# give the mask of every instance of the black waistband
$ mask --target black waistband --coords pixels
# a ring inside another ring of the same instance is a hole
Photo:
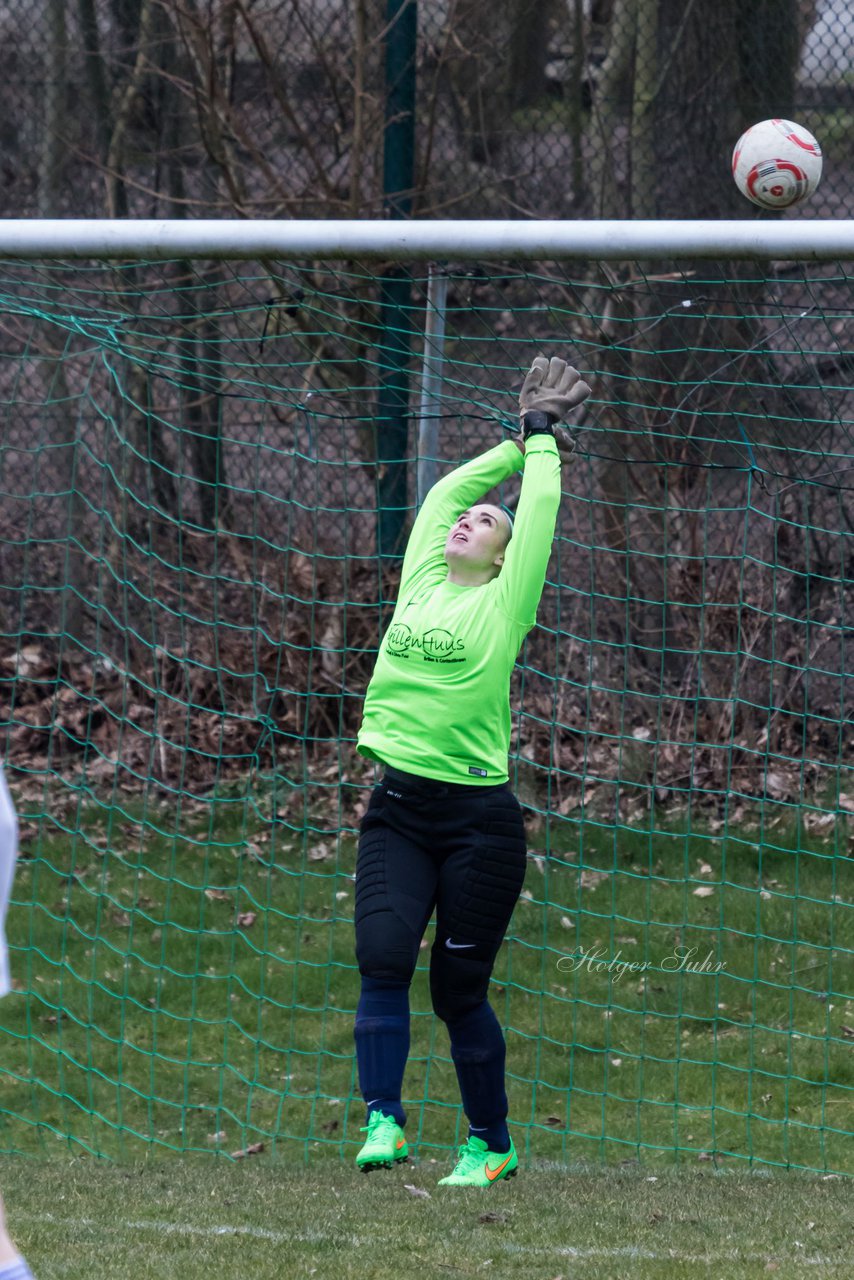
[[[507,787],[508,783],[497,784],[451,783],[408,773],[389,766],[384,765],[385,778],[395,781],[423,794],[430,794],[439,793],[446,795],[450,792],[471,793],[483,793],[499,790]]]

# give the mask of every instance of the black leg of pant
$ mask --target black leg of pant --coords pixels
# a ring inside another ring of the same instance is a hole
[[[402,1083],[409,1050],[409,1015],[408,990],[417,960],[419,945],[433,907],[437,877],[433,862],[422,850],[383,821],[381,805],[372,802],[362,824],[356,872],[356,952],[363,983],[354,1028],[360,1089],[370,1111],[372,1103],[402,1124],[406,1118],[401,1105]]]
[[[472,1127],[501,1133],[508,1112],[505,1085],[505,1041],[498,1021],[487,999],[488,986],[495,960],[523,885],[526,865],[525,835],[520,806],[508,789],[486,796],[479,840],[448,858],[442,865],[437,902],[437,932],[431,956],[431,989],[435,1012],[446,1022],[464,1108]]]

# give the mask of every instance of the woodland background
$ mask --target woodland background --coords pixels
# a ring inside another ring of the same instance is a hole
[[[303,778],[318,760],[345,778],[362,695],[393,595],[400,550],[412,510],[417,398],[428,274],[349,265],[195,263],[7,266],[1,294],[0,559],[10,761],[38,774],[81,768],[85,776],[201,792],[255,767]],[[420,0],[185,0],[49,0],[34,8],[5,1],[0,10],[0,214],[5,217],[286,218],[709,218],[762,216],[738,194],[728,173],[732,144],[747,125],[767,116],[794,117],[815,132],[825,151],[825,178],[802,217],[845,217],[853,194],[854,18],[844,3],[809,0]],[[531,796],[552,806],[577,804],[581,777],[612,806],[691,796],[720,811],[732,793],[790,801],[847,794],[849,624],[852,316],[845,268],[683,263],[451,266],[440,450],[448,465],[499,438],[524,366],[541,346],[563,350],[597,378],[537,636],[530,642],[514,751],[535,766]]]

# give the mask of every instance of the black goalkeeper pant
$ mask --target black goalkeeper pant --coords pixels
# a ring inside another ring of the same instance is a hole
[[[400,1096],[409,1046],[408,991],[425,928],[435,908],[437,924],[430,965],[430,986],[434,1010],[446,1023],[463,1105],[471,1130],[494,1153],[509,1151],[508,1104],[504,1081],[505,1045],[500,1025],[486,997],[490,975],[524,879],[526,851],[521,809],[508,786],[482,787],[442,784],[389,769],[372,796],[361,826],[356,879],[356,947],[362,985],[354,1029],[361,1091],[369,1114],[375,1109],[404,1124],[406,1116]]]
[[[355,889],[356,952],[361,976],[396,985],[409,983],[415,969],[420,943],[431,915],[436,910],[436,934],[431,953],[430,986],[435,1014],[450,1024],[485,1000],[493,965],[523,884],[526,864],[525,832],[520,805],[508,785],[483,787],[445,784],[388,769],[382,782],[374,790],[361,825]]]

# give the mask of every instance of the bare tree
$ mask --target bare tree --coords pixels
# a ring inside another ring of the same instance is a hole
[[[679,680],[684,668],[686,616],[676,604],[688,584],[676,580],[698,545],[699,503],[696,498],[705,463],[742,461],[726,439],[739,412],[765,418],[765,433],[782,430],[781,421],[792,416],[795,400],[782,386],[759,403],[748,383],[779,383],[762,348],[761,292],[741,263],[680,263],[628,266],[618,274],[601,269],[612,287],[605,331],[628,335],[605,360],[615,373],[630,380],[632,409],[611,417],[614,447],[600,472],[611,547],[626,554],[625,570],[636,605],[633,632],[639,639],[639,653],[656,674],[663,668]],[[588,143],[592,160],[591,211],[600,217],[691,218],[754,216],[731,180],[729,162],[733,143],[746,125],[764,117],[791,113],[801,26],[797,0],[719,0],[713,6],[689,0],[613,0],[608,50],[596,83]],[[627,555],[629,546],[643,546],[645,554]],[[718,378],[723,370],[735,368],[736,376]]]
[[[66,70],[66,54],[67,42],[65,0],[48,0],[46,15],[46,26],[44,119],[38,178],[38,212],[41,217],[58,216],[63,183],[62,164],[65,151],[63,143],[63,128],[68,90]]]

